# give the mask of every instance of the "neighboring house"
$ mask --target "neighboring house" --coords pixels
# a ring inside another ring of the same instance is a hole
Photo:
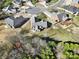
[[[61,14],[57,14],[59,21],[64,21],[68,19],[69,18],[69,14],[63,13],[59,13]]]
[[[15,9],[11,6],[9,6],[4,8],[3,7],[2,11],[9,14],[10,13],[14,14],[15,12],[16,14],[16,9]]]
[[[59,23],[62,25],[66,25],[67,26],[71,24],[72,24],[72,17],[68,16],[70,15],[66,13],[61,13],[57,15],[59,20],[58,24]]]
[[[40,9],[36,7],[32,7],[26,10],[26,12],[30,14],[34,14],[33,15],[37,14],[41,12],[41,9]]]
[[[29,20],[29,18],[25,18],[21,16],[16,18],[14,17],[9,17],[5,19],[6,24],[13,28],[17,28],[22,26],[24,24]]]
[[[65,20],[72,18],[68,15],[70,14],[64,13],[52,13],[52,21],[50,21],[54,23],[52,24],[55,24],[59,22],[62,22],[67,21]]]
[[[63,8],[69,11],[73,14],[78,15],[79,13],[79,9],[73,6],[66,6]]]

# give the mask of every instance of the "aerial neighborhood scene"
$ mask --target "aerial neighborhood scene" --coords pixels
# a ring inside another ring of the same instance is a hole
[[[79,59],[79,0],[0,0],[0,59]]]

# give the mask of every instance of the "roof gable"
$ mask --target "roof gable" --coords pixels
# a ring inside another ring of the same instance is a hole
[[[59,20],[65,20],[66,17],[67,19],[67,14],[63,13],[59,14],[58,15]]]
[[[5,18],[6,24],[7,22],[10,26],[14,26],[16,28],[20,27],[24,24],[29,20],[29,18],[25,18],[21,16],[22,17],[13,18],[15,17],[10,17],[6,19]]]

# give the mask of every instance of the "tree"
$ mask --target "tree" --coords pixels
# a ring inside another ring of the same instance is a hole
[[[69,44],[70,43],[65,43],[64,48],[65,51],[70,49]]]
[[[50,41],[48,42],[48,46],[55,47],[56,45],[57,44],[53,41],[54,42]]]
[[[1,9],[11,4],[12,2],[12,0],[4,0],[0,5],[0,9]]]
[[[31,0],[34,5],[39,1],[37,0]]]

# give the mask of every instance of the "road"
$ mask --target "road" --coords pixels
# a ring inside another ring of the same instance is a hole
[[[65,1],[66,0],[59,0],[58,2],[54,4],[49,6],[50,7],[54,8],[62,6]]]
[[[52,5],[48,6],[49,7],[47,8],[43,6],[40,4],[37,6],[36,7],[41,10],[42,14],[43,13],[51,19],[52,18],[52,13],[48,11],[48,8],[58,9],[57,8],[57,7],[61,7],[62,5],[65,1],[63,0],[59,0],[59,1]],[[31,12],[38,12],[34,10],[34,11]],[[53,20],[49,21],[51,22]],[[34,8],[34,7],[33,6],[33,8]]]

